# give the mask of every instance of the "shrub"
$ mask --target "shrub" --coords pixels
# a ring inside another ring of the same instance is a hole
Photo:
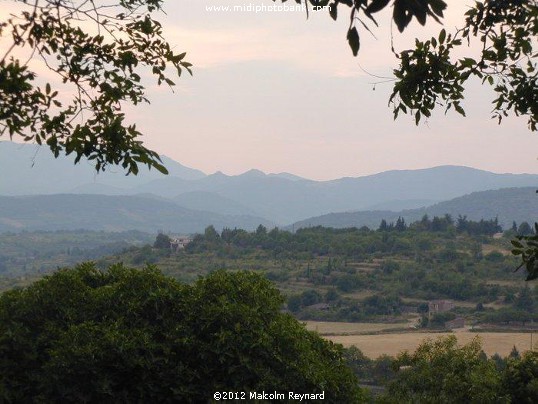
[[[359,402],[363,398],[352,371],[344,364],[341,347],[324,340],[316,334],[308,331],[296,320],[280,311],[284,298],[263,276],[245,272],[230,273],[217,271],[189,286],[166,277],[153,267],[137,270],[115,265],[105,272],[98,271],[92,264],[82,264],[73,269],[63,269],[26,288],[7,292],[0,296],[0,402],[208,402],[216,391],[293,391],[307,393],[325,392],[327,402]]]

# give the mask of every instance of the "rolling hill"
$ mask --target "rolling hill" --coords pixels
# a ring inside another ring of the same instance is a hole
[[[58,194],[52,195],[10,197],[0,197],[0,232],[9,232],[40,230],[52,231],[57,230],[75,230],[79,229],[113,231],[137,230],[154,233],[160,230],[181,233],[201,232],[209,225],[214,225],[218,229],[225,227],[238,227],[253,230],[260,224],[271,227],[272,223],[259,217],[240,215],[223,215],[180,207],[172,202],[143,196],[118,196]]]
[[[142,168],[137,176],[125,176],[123,169],[116,167],[110,167],[104,172],[97,174],[92,165],[84,161],[74,166],[74,156],[61,156],[57,159],[46,149],[37,145],[25,144],[19,144],[7,141],[0,141],[0,165],[3,174],[0,178],[0,195],[9,196],[66,193],[91,193],[116,195],[137,193],[136,189],[144,184],[163,177],[159,172]],[[203,172],[186,167],[163,155],[162,160],[172,176],[188,180],[196,180],[206,176]]]
[[[499,174],[467,167],[453,166],[443,166],[425,169],[389,171],[369,176],[343,178],[329,181],[311,181],[287,173],[277,174],[266,174],[258,170],[251,170],[240,175],[229,176],[220,172],[210,175],[183,166],[179,163],[163,156],[163,160],[171,175],[164,176],[154,171],[143,171],[139,176],[125,176],[121,170],[113,169],[97,175],[93,169],[85,163],[75,166],[70,158],[62,157],[55,160],[47,150],[40,150],[37,146],[0,142],[0,161],[2,172],[10,173],[0,177],[0,195],[10,196],[52,194],[83,194],[124,195],[153,194],[185,208],[209,211],[215,214],[230,214],[261,217],[270,222],[283,225],[334,212],[374,210],[395,211],[420,208],[475,192],[513,187],[538,186],[538,175],[522,174]]]
[[[338,228],[367,226],[371,228],[377,228],[382,219],[393,222],[400,216],[404,218],[407,223],[418,220],[425,214],[431,216],[449,214],[456,218],[460,215],[465,215],[472,220],[489,219],[498,217],[499,222],[505,229],[510,227],[513,220],[520,224],[523,220],[532,223],[538,220],[538,196],[534,187],[526,187],[522,188],[505,188],[505,189],[476,192],[447,201],[435,204],[425,208],[398,211],[380,210],[334,213],[314,217],[296,222],[290,227],[295,229],[320,225],[328,227],[334,227]]]

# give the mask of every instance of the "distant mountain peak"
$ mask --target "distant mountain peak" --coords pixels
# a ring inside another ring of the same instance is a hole
[[[272,173],[268,174],[268,176],[273,177],[275,177],[287,179],[293,181],[298,181],[305,180],[305,178],[286,172],[283,172],[279,173]]]
[[[230,176],[226,174],[219,170],[212,174],[207,177],[220,178],[229,178]]]
[[[247,177],[265,177],[266,175],[265,173],[260,170],[256,169],[251,169],[241,174],[240,175],[240,176]]]

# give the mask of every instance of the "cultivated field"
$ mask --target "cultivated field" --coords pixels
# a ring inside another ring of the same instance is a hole
[[[309,330],[315,331],[322,335],[328,335],[339,336],[374,333],[396,329],[408,328],[409,323],[360,323],[336,322],[328,322],[306,321],[306,328]]]
[[[326,335],[327,339],[342,344],[347,347],[354,345],[358,347],[365,355],[371,358],[376,358],[383,354],[395,356],[400,352],[405,350],[414,351],[423,340],[427,338],[436,338],[452,334],[446,333],[408,332],[410,333],[395,333],[371,335]],[[498,353],[502,356],[507,356],[515,345],[520,352],[529,351],[531,344],[531,333],[475,333],[467,331],[462,331],[454,333],[457,337],[460,344],[464,344],[470,341],[477,335],[481,338],[483,349],[489,356]],[[537,348],[538,334],[532,334],[533,340],[533,345]],[[339,326],[335,326],[333,329],[339,328]],[[377,326],[380,324],[373,324]]]

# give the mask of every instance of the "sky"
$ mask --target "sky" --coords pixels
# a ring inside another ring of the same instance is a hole
[[[164,5],[165,14],[157,16],[164,26],[164,34],[177,52],[187,52],[186,60],[193,64],[194,76],[182,75],[173,91],[148,82],[147,91],[151,104],[127,109],[127,115],[145,135],[144,140],[147,146],[188,166],[210,173],[221,171],[229,175],[239,174],[253,168],[269,173],[288,172],[315,180],[361,176],[394,169],[414,169],[445,165],[463,165],[497,172],[538,173],[538,136],[528,131],[525,117],[508,119],[499,126],[491,117],[491,90],[472,82],[464,104],[468,118],[439,110],[425,123],[416,126],[411,116],[404,116],[395,121],[387,103],[392,85],[372,75],[389,78],[397,62],[390,50],[392,27],[395,48],[400,51],[411,47],[415,37],[427,38],[438,33],[442,26],[431,20],[422,28],[415,20],[402,36],[391,23],[390,10],[378,14],[379,29],[370,25],[375,37],[361,28],[361,49],[358,57],[353,57],[346,40],[349,11],[341,5],[339,18],[335,23],[326,11],[312,12],[308,21],[304,12],[248,11],[249,6],[273,6],[272,0],[167,0]],[[463,14],[472,0],[450,0],[444,24],[448,31],[463,23]],[[207,9],[219,5],[245,5],[245,11],[218,12]]]

